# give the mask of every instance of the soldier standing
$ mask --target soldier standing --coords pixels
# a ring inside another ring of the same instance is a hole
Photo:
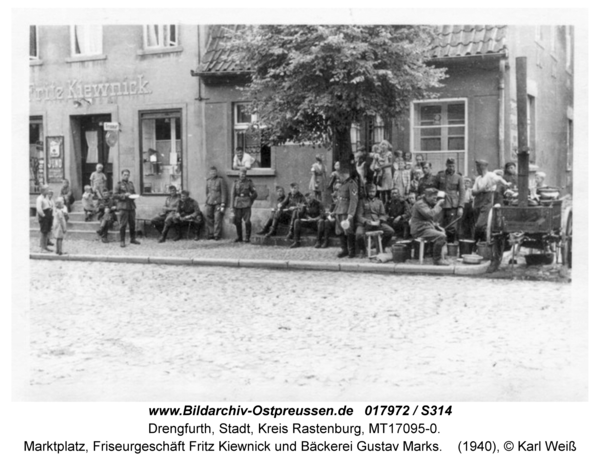
[[[127,226],[129,225],[130,237],[130,243],[138,245],[141,243],[136,240],[135,229],[135,212],[136,208],[134,200],[130,198],[131,195],[135,195],[135,189],[133,183],[129,181],[130,176],[130,172],[127,168],[121,171],[121,180],[116,185],[114,189],[114,196],[117,201],[117,207],[120,231],[120,246],[125,248],[125,235]]]
[[[456,173],[456,166],[454,157],[446,160],[446,170],[438,173],[436,177],[435,188],[445,193],[445,201],[443,205],[443,216],[441,222],[441,226],[446,228],[448,242],[453,243],[457,237],[458,226],[456,223],[449,227],[447,226],[463,216],[465,197],[464,181],[462,175]]]
[[[341,252],[336,256],[339,258],[345,257],[354,258],[356,254],[354,222],[358,200],[358,187],[356,183],[350,176],[349,168],[345,166],[340,168],[339,177],[342,182],[337,193],[336,204],[334,211],[336,219],[336,234],[340,235],[341,245]],[[342,224],[348,225],[345,228]]]
[[[232,189],[233,213],[234,222],[237,234],[237,239],[233,242],[250,242],[251,230],[251,206],[258,195],[253,184],[252,180],[246,177],[247,168],[240,168],[239,178],[235,182]],[[242,239],[242,220],[245,225],[245,239]]]
[[[227,190],[225,182],[223,178],[218,176],[216,167],[211,167],[209,171],[209,177],[206,186],[206,202],[205,206],[207,230],[207,240],[213,239],[217,241],[221,239],[222,221],[227,201]]]

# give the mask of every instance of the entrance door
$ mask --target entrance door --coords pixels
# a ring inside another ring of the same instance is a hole
[[[106,133],[103,128],[104,122],[111,122],[111,115],[93,115],[91,116],[82,116],[79,118],[80,128],[81,152],[82,158],[81,164],[82,168],[82,185],[90,185],[90,176],[96,169],[96,164],[101,163],[104,167],[103,173],[107,176],[107,187],[109,190],[113,188],[113,164],[109,158],[109,152],[110,148],[105,140]]]

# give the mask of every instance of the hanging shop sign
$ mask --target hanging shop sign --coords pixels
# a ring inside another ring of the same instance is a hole
[[[118,141],[118,136],[120,129],[120,124],[117,122],[105,122],[103,126],[105,132],[105,138],[106,142],[110,147],[114,147]]]
[[[137,96],[153,93],[149,86],[149,81],[145,80],[143,74],[138,76],[117,81],[96,83],[91,83],[76,79],[67,81],[65,85],[30,85],[29,94],[30,101],[34,100],[39,101],[54,101],[77,100],[90,101],[95,98]]]
[[[46,136],[47,162],[47,171],[48,183],[61,183],[65,176],[64,159],[64,136]]]

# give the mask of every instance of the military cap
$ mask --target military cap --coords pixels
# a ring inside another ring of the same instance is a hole
[[[456,162],[454,158],[448,158],[446,161],[446,165],[455,164]]]
[[[480,159],[475,161],[477,165],[484,166],[488,166],[489,164],[487,160]]]

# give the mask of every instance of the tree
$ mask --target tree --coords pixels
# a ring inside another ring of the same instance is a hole
[[[440,86],[440,80],[445,77],[445,71],[426,64],[433,37],[432,28],[424,26],[298,25],[261,25],[232,30],[230,44],[234,57],[251,70],[251,81],[245,88],[246,96],[253,102],[270,144],[290,142],[325,146],[332,149],[334,157],[347,165],[352,158],[350,133],[352,123],[377,114],[388,121],[406,112],[411,101],[429,96],[429,90]]]

